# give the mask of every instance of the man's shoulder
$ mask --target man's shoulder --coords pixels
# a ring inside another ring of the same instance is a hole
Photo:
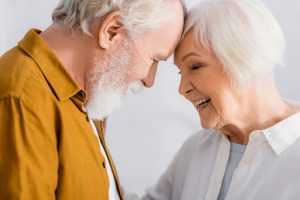
[[[6,52],[3,56],[0,57],[0,78],[1,82],[0,87],[0,99],[10,96],[19,97],[23,95],[28,95],[32,94],[36,95],[40,92],[39,90],[43,88],[45,89],[48,87],[46,81],[34,60],[23,51],[17,46]]]

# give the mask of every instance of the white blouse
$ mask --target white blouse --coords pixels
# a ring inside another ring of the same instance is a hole
[[[226,200],[300,200],[300,112],[299,112],[269,128],[251,133],[248,144],[239,164],[233,174],[226,198]],[[147,200],[151,199],[158,200],[216,200],[219,194],[230,151],[230,143],[226,137],[218,131],[209,129],[211,130],[203,130],[189,138],[184,144],[173,160],[167,170],[160,178],[156,186],[148,190],[142,200]]]

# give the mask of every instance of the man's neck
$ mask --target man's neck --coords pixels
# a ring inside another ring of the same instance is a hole
[[[84,35],[78,31],[73,33],[67,34],[58,24],[53,24],[40,34],[42,39],[46,42],[51,49],[56,55],[60,61],[72,77],[76,80],[79,85],[83,88],[85,87],[84,83],[84,79],[86,68],[90,67],[91,63],[89,61],[92,45],[91,39]],[[87,48],[88,44],[90,48]]]

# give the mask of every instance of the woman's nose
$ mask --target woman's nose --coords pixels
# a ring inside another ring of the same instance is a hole
[[[185,77],[181,75],[181,78],[178,90],[181,95],[185,96],[191,92],[193,88],[193,87],[189,80]]]

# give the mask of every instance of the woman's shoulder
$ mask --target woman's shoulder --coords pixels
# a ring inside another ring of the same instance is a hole
[[[215,143],[215,142],[220,141],[221,136],[222,137],[221,133],[214,129],[203,129],[191,135],[184,143],[182,147],[182,150],[187,151],[200,147],[204,145]]]
[[[220,136],[220,134],[217,130],[213,129],[202,129],[195,133],[190,136],[186,141],[187,142],[194,143],[194,142],[198,143],[199,141],[204,142],[209,140],[209,141],[215,138]]]

